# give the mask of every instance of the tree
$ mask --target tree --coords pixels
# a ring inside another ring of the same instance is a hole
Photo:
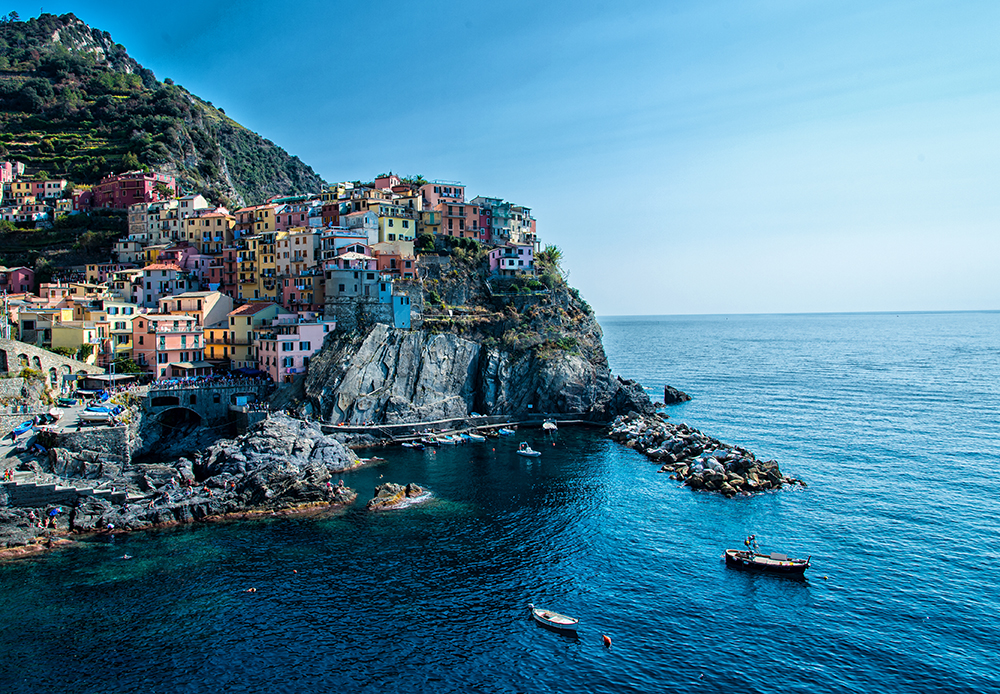
[[[139,169],[140,163],[136,155],[132,152],[127,152],[122,159],[122,166],[124,170],[129,171]]]
[[[132,374],[133,373],[142,373],[143,371],[139,365],[129,357],[119,356],[113,361],[112,365],[116,373]]]

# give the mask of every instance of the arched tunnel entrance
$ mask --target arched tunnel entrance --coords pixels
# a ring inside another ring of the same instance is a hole
[[[198,413],[185,407],[174,407],[161,413],[159,420],[161,430],[160,435],[162,440],[173,443],[191,434],[202,425],[202,417]]]

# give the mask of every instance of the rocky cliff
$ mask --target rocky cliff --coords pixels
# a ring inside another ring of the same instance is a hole
[[[601,340],[602,332],[591,310],[575,291],[556,281],[551,291],[519,294],[481,292],[482,278],[461,265],[445,275],[452,282],[430,281],[428,293],[460,294],[467,303],[457,306],[427,302],[422,329],[409,331],[378,324],[366,331],[330,336],[322,351],[311,361],[304,391],[314,415],[326,423],[403,423],[465,417],[472,413],[518,417],[535,414],[573,414],[603,422],[628,411],[651,412],[653,407],[641,387],[611,375]]]

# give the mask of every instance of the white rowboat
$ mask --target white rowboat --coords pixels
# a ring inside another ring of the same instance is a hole
[[[533,604],[529,604],[533,617],[536,621],[544,626],[558,630],[569,631],[576,631],[579,620],[553,611],[541,608],[536,608]]]

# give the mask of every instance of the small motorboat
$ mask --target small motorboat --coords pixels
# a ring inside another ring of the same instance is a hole
[[[811,555],[805,560],[791,558],[782,553],[775,553],[765,554],[760,552],[754,535],[750,535],[745,541],[746,550],[727,549],[724,556],[726,565],[733,568],[766,572],[787,575],[802,576],[811,563]]]
[[[538,457],[541,455],[540,452],[533,450],[526,442],[522,442],[516,452],[519,455],[530,457]]]
[[[508,428],[500,428],[497,433],[501,436],[514,436],[516,432],[512,429]]]
[[[402,442],[402,447],[414,449],[419,450],[424,450],[425,447],[423,443],[418,441],[414,442]]]
[[[72,407],[77,404],[77,400],[75,398],[61,397],[56,400],[57,407]]]
[[[529,604],[529,608],[535,621],[544,626],[561,631],[576,631],[579,621],[578,619],[557,613],[550,610],[535,607],[533,604]]]
[[[469,433],[467,435],[470,440],[476,442],[482,442],[486,441],[486,437],[481,435],[477,433]]]
[[[542,425],[542,429],[548,431],[554,431],[558,429],[554,421],[549,420],[545,420]]]

